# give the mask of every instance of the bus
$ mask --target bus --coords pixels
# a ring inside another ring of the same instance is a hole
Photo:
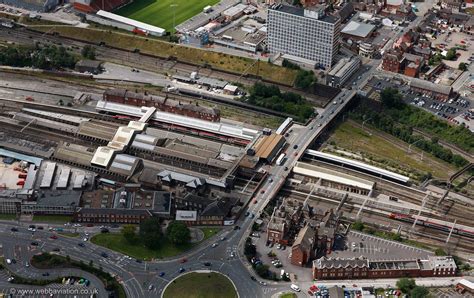
[[[284,163],[286,156],[285,152],[284,154],[283,152],[278,158],[276,162],[276,165],[280,166],[281,165]]]

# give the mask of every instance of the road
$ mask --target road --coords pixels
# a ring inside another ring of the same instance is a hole
[[[186,254],[187,262],[181,263],[179,258],[154,262],[138,262],[120,254],[84,241],[85,248],[77,245],[82,240],[59,236],[56,240],[50,239],[51,231],[37,231],[33,236],[22,227],[18,233],[10,233],[10,227],[16,223],[0,223],[0,241],[3,245],[5,257],[24,257],[40,251],[50,251],[55,248],[59,248],[62,255],[68,255],[74,259],[101,265],[104,270],[118,277],[123,285],[128,297],[142,297],[159,296],[165,285],[178,275],[181,267],[186,271],[207,268],[203,262],[210,262],[212,270],[219,271],[232,279],[241,297],[268,297],[275,293],[289,290],[289,283],[268,282],[268,286],[263,286],[249,278],[254,274],[243,254],[243,245],[252,225],[269,201],[275,197],[293,167],[308,146],[321,134],[329,123],[341,112],[356,93],[372,77],[379,61],[373,60],[365,66],[365,71],[350,82],[354,83],[354,90],[343,89],[324,110],[306,126],[293,133],[287,152],[287,159],[283,165],[268,167],[268,176],[255,197],[256,203],[249,206],[249,211],[255,215],[242,218],[236,223],[241,229],[224,228],[217,238],[226,237],[221,241],[212,238]],[[146,63],[155,68],[174,63],[158,59],[111,49],[101,49],[99,51],[99,56],[137,62],[140,66]],[[1,30],[0,39],[12,39],[22,43],[31,42],[38,38],[38,34],[29,32]],[[40,270],[25,270],[23,262],[7,267],[21,275],[38,277]],[[377,286],[393,286],[397,280],[357,280],[357,285]],[[83,46],[83,43],[66,40],[57,37],[43,36],[41,40],[50,40],[72,46]],[[420,279],[419,284],[452,284],[455,279]],[[335,281],[322,283],[328,286],[335,285],[351,284],[355,281]],[[179,65],[180,71],[190,72],[195,70],[195,66]],[[223,74],[221,78],[231,81],[236,81],[236,75]],[[30,244],[33,239],[39,242],[39,247],[32,250]],[[313,282],[299,283],[302,289],[308,288]],[[402,33],[401,32],[389,41],[390,46]],[[55,269],[54,273],[50,270],[52,274],[59,275],[65,273]],[[108,254],[107,259],[101,256],[102,251]],[[212,242],[218,243],[217,247],[211,248]],[[245,83],[254,83],[249,79],[245,78]],[[299,293],[299,297],[305,297],[307,293]],[[410,27],[420,22],[419,17]],[[220,76],[218,72],[212,70],[212,74]],[[21,248],[20,255],[14,252]],[[176,70],[176,65],[168,65]],[[84,271],[76,274],[85,275]]]

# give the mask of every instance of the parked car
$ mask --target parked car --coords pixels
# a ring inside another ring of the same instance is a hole
[[[298,292],[302,291],[301,290],[297,285],[293,284],[292,283],[290,287],[293,291]]]

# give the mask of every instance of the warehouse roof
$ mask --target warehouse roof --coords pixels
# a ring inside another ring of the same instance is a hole
[[[141,159],[137,158],[137,157],[125,154],[117,154],[113,160],[109,168],[110,171],[127,176],[132,176],[141,160]]]
[[[364,38],[371,34],[375,29],[375,25],[367,24],[354,21],[350,21],[341,31],[341,33],[342,33],[359,37]]]
[[[54,153],[54,157],[58,159],[63,160],[82,165],[86,165],[89,166],[95,150],[92,148],[74,144],[66,143],[61,143],[57,148]]]
[[[84,59],[82,60],[81,60],[76,63],[76,67],[80,66],[81,67],[98,68],[100,67],[103,62],[102,61],[94,60]]]
[[[433,83],[428,81],[415,78],[413,78],[410,82],[410,87],[419,88],[424,90],[428,90],[434,92],[446,95],[450,95],[452,91],[452,87],[444,85],[438,84]]]

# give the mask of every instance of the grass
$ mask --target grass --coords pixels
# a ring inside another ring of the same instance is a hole
[[[164,237],[160,247],[156,250],[150,249],[141,244],[131,244],[127,242],[121,233],[107,233],[103,234],[98,234],[89,239],[93,243],[107,248],[130,256],[135,258],[147,260],[171,257],[178,255],[189,250],[198,243],[190,243],[183,245],[176,245],[170,242]],[[203,241],[213,236],[218,232],[219,228],[202,228],[204,235]]]
[[[223,70],[238,74],[242,73],[256,75],[257,73],[263,78],[273,82],[292,85],[296,76],[296,71],[262,61],[258,63],[253,59],[235,56],[227,54],[194,48],[166,42],[161,40],[112,31],[89,28],[67,27],[42,26],[34,29],[43,32],[56,32],[62,36],[76,39],[97,44],[103,42],[107,45],[127,50],[140,49],[140,52],[159,56],[163,58],[175,57],[180,61],[191,63],[197,65],[209,65],[216,69]]]
[[[278,297],[281,298],[296,298],[297,296],[296,294],[292,293],[286,293],[282,294]]]
[[[38,222],[47,222],[60,223],[64,223],[71,222],[73,218],[71,217],[73,216],[59,215],[34,215],[33,217],[33,221]]]
[[[210,298],[231,298],[238,297],[236,290],[230,280],[222,274],[216,273],[194,273],[194,272],[182,276],[173,281],[166,289],[163,295],[164,298],[184,297],[191,298],[199,298],[203,297]]]
[[[80,235],[79,233],[67,232],[58,232],[59,235],[66,237],[75,238],[79,236]]]
[[[0,220],[14,220],[16,219],[16,215],[14,214],[0,214]]]
[[[204,234],[204,240],[209,238],[217,234],[220,230],[220,228],[201,228]]]
[[[117,10],[114,13],[165,29],[168,31],[174,31],[173,24],[177,25],[200,13],[206,5],[213,5],[220,1],[218,0],[134,0],[133,2]],[[171,5],[177,5],[176,7],[172,7]]]
[[[340,124],[329,139],[328,143],[333,144],[339,149],[351,152],[358,153],[366,158],[376,161],[375,166],[383,166],[388,164],[390,170],[397,170],[406,175],[414,174],[418,177],[430,171],[433,176],[442,179],[448,178],[453,173],[457,171],[454,166],[442,161],[427,153],[423,153],[423,160],[420,159],[421,151],[413,146],[411,155],[407,153],[408,148],[408,144],[392,136],[374,129],[370,129],[366,127],[363,129],[353,121],[347,121]]]
[[[284,119],[276,116],[260,114],[258,113],[253,113],[247,110],[242,110],[238,108],[227,106],[219,106],[219,110],[221,111],[221,117],[231,119],[248,124],[257,126],[270,128],[275,129],[273,128],[278,128],[280,124],[284,121]]]

